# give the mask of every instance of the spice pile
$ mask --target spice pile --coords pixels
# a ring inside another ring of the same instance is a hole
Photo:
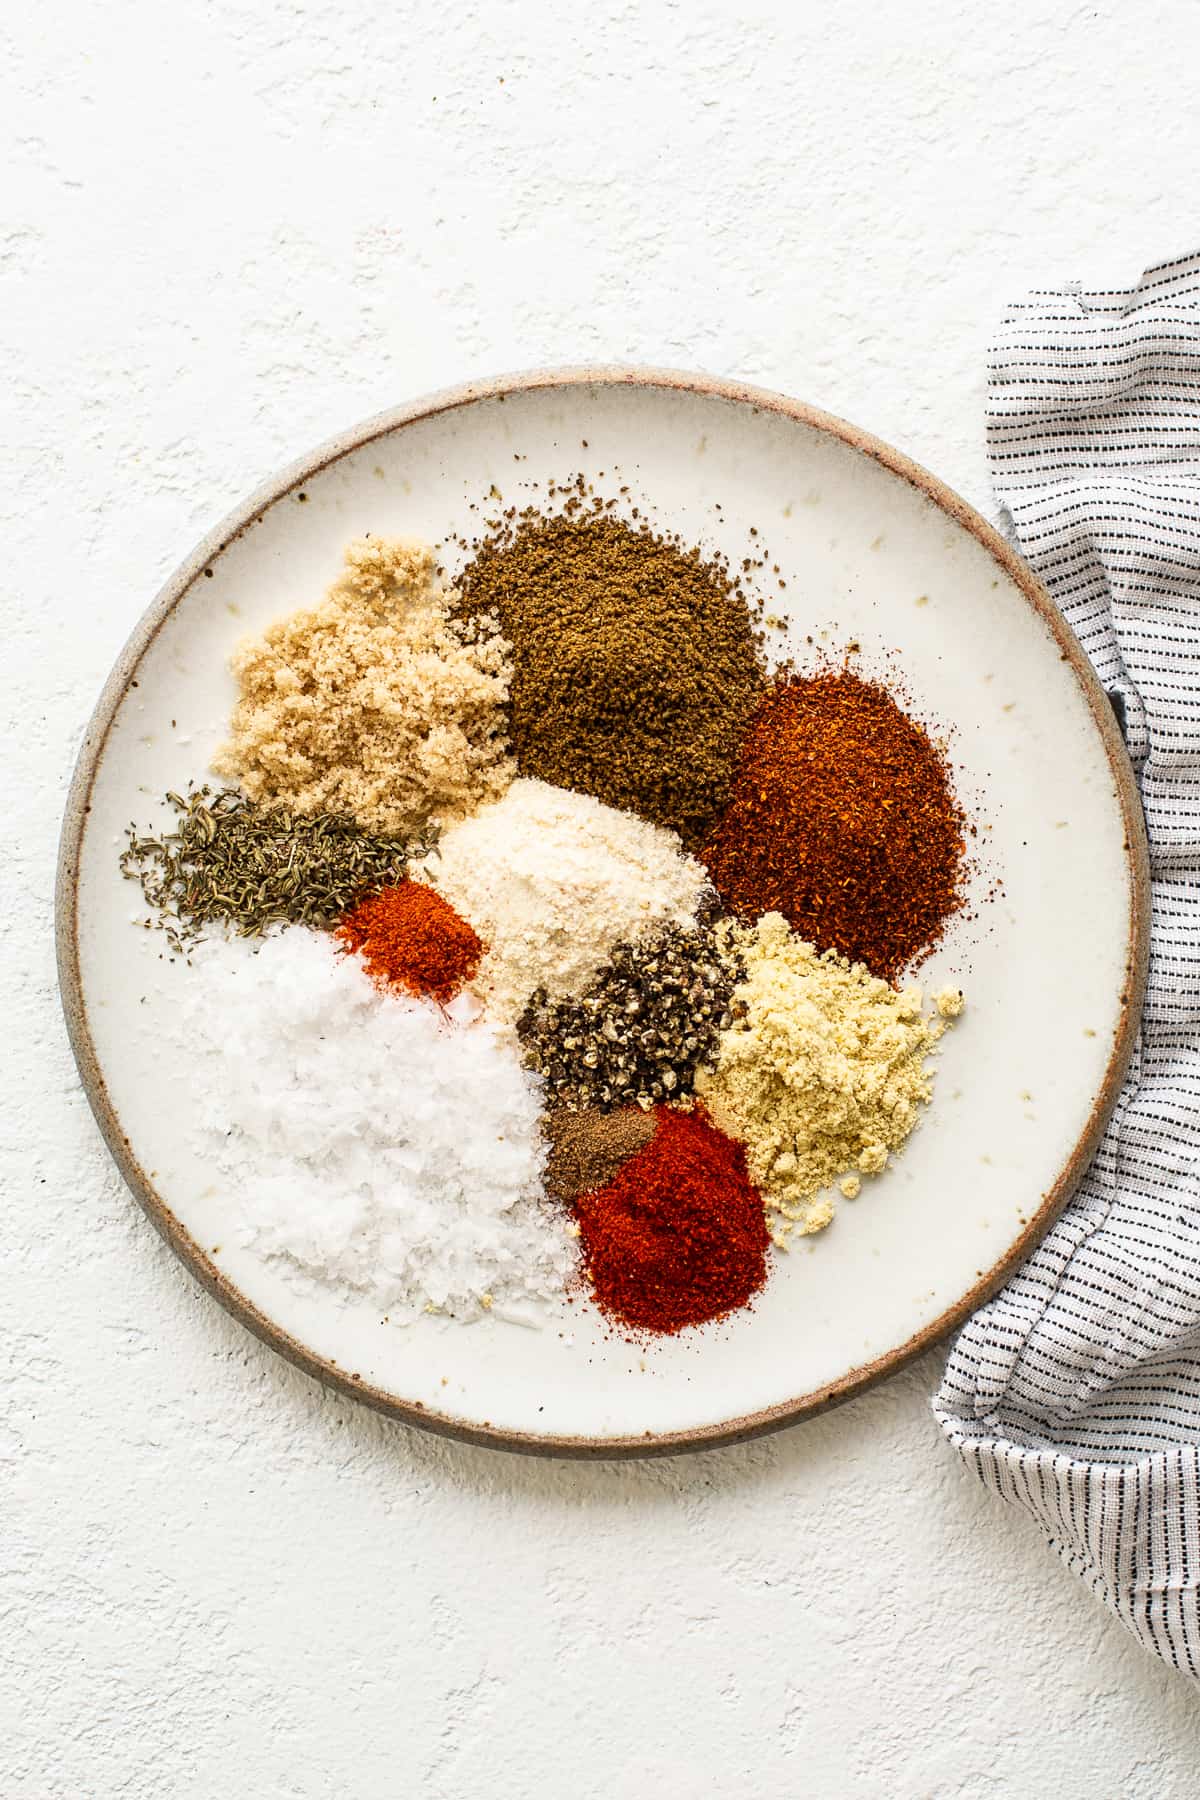
[[[738,1017],[723,1036],[715,1068],[699,1073],[698,1090],[713,1120],[745,1146],[750,1173],[777,1216],[772,1234],[781,1242],[793,1228],[803,1234],[822,1229],[833,1217],[828,1188],[840,1178],[843,1196],[856,1198],[862,1174],[879,1174],[917,1126],[920,1109],[931,1097],[932,1081],[924,1058],[943,1033],[941,1018],[924,1018],[920,989],[897,990],[831,951],[820,954],[791,931],[780,913],[768,913],[751,928],[733,926],[729,932],[747,971],[737,991]],[[954,1003],[948,998],[940,1010],[949,1014]]]
[[[759,703],[742,746],[731,798],[700,854],[727,908],[747,921],[778,911],[805,940],[865,965],[892,981],[919,955],[931,947],[960,900],[963,877],[964,819],[949,784],[945,758],[919,725],[905,715],[887,691],[844,668],[776,682]]]
[[[476,933],[434,889],[413,880],[405,880],[361,901],[343,920],[336,935],[347,950],[358,953],[367,971],[380,985],[430,997],[445,1006],[476,973],[484,947]]]
[[[181,948],[208,924],[228,924],[246,936],[258,936],[271,925],[292,922],[318,926],[336,923],[360,896],[403,878],[410,848],[394,838],[367,834],[348,817],[325,813],[300,818],[279,806],[261,805],[230,789],[215,794],[203,786],[184,797],[168,792],[166,800],[179,816],[174,828],[158,835],[137,833],[132,827],[119,863],[124,873],[139,880],[144,897],[175,948]]]
[[[567,1206],[585,1192],[605,1188],[629,1157],[652,1139],[656,1128],[656,1116],[633,1106],[614,1112],[551,1110],[544,1116],[543,1127],[549,1148],[544,1180],[547,1194]]]
[[[666,1100],[680,1101],[692,1093],[698,1068],[716,1058],[721,1033],[731,1027],[730,999],[742,967],[737,953],[709,926],[687,930],[669,927],[641,944],[620,943],[604,970],[579,998],[553,1000],[540,988],[517,1024],[528,1065],[546,1080],[549,1098],[563,1106],[607,1109],[634,1101],[644,1107]]]
[[[237,648],[231,662],[240,689],[229,740],[214,757],[214,771],[239,782],[250,799],[278,801],[302,816],[326,810],[350,814],[366,831],[404,836],[424,834],[429,824],[455,819],[503,791],[511,776],[503,711],[511,676],[508,648],[492,620],[479,613],[465,628],[449,616],[455,594],[440,580],[432,550],[408,540],[360,540],[347,547],[344,572],[319,607],[292,614]]]
[[[545,1154],[537,1089],[487,1027],[449,1030],[430,1005],[381,991],[353,956],[340,955],[329,936],[294,928],[268,937],[254,952],[237,940],[208,942],[196,953],[202,978],[190,984],[185,1021],[205,1149],[233,1191],[253,1194],[244,1214],[246,1241],[306,1279],[361,1293],[398,1323],[432,1310],[468,1319],[494,1309],[519,1317],[560,1293],[576,1259],[569,1221],[541,1197]]]
[[[478,544],[462,580],[462,609],[471,620],[497,619],[512,649],[510,734],[521,772],[598,798],[680,832],[686,844],[696,841],[726,797],[744,725],[764,679],[751,616],[738,580],[714,559],[610,515],[598,499],[586,504],[582,484],[560,515],[512,511]]]
[[[664,925],[691,928],[708,885],[704,869],[684,853],[677,836],[586,795],[521,778],[501,798],[445,832],[432,852],[413,865],[413,873],[432,885],[478,930],[487,948],[472,986],[495,1020],[514,1023],[537,989],[557,997],[579,992],[599,970],[618,941],[644,937]]]
[[[901,978],[936,942],[963,897],[966,825],[941,746],[882,688],[846,667],[768,672],[745,585],[764,562],[748,556],[739,573],[593,496],[581,481],[553,492],[557,510],[514,509],[487,528],[452,587],[428,547],[404,540],[359,539],[324,602],[281,619],[232,654],[239,698],[213,767],[236,786],[166,796],[175,817],[159,834],[131,831],[121,861],[173,948],[202,970],[180,1015],[194,1059],[202,1148],[243,1205],[243,1239],[296,1281],[367,1299],[389,1320],[491,1314],[523,1319],[585,1294],[618,1331],[670,1336],[750,1304],[768,1276],[770,1246],[819,1229],[904,1147],[932,1096],[931,1056],[963,996],[947,988],[930,1011]]]
[[[768,1238],[760,1196],[748,1180],[743,1149],[698,1115],[663,1109],[652,1141],[630,1158],[607,1186],[580,1194],[577,1204],[586,1269],[601,1310],[640,1331],[672,1333],[744,1306],[765,1281]]]

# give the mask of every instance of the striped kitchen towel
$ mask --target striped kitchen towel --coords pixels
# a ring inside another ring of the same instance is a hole
[[[1037,291],[1008,312],[989,360],[988,439],[994,484],[1016,543],[1061,607],[1118,707],[1142,793],[1151,847],[1153,894],[1150,974],[1140,1042],[1114,1117],[1075,1200],[1021,1272],[966,1325],[952,1348],[934,1410],[946,1434],[982,1481],[1037,1518],[1057,1551],[1149,1650],[1193,1677],[1200,1675],[1200,254],[1149,270],[1131,291]]]

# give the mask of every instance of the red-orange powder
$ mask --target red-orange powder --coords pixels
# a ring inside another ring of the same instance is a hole
[[[965,896],[965,818],[953,792],[946,755],[919,723],[904,713],[886,689],[843,667],[804,677],[782,676],[759,702],[743,745],[730,799],[700,854],[727,909],[749,921],[775,910],[821,951],[832,949],[890,982],[931,947]]]
[[[720,1317],[746,1304],[765,1281],[768,1238],[761,1196],[748,1179],[743,1148],[714,1127],[700,1111],[689,1113],[659,1106],[654,1139],[628,1159],[606,1187],[580,1194],[575,1203],[585,1264],[595,1302],[611,1319],[640,1331],[667,1334]]]
[[[346,948],[361,955],[367,970],[380,985],[429,996],[445,1005],[473,977],[485,948],[473,929],[440,894],[426,885],[406,879],[365,900],[346,916],[336,933]]]

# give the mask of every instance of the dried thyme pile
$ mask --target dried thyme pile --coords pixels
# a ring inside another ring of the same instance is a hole
[[[718,559],[613,515],[581,482],[560,513],[514,510],[490,527],[460,576],[461,608],[468,616],[495,616],[511,649],[513,672],[509,698],[510,738],[521,773],[586,794],[678,830],[688,845],[696,843],[726,800],[743,731],[764,682],[752,615],[740,579]]]
[[[676,1102],[691,1094],[697,1069],[716,1058],[720,1034],[732,1025],[731,995],[742,974],[740,963],[722,950],[711,926],[702,925],[689,932],[673,927],[648,943],[619,945],[606,968],[580,998],[549,1002],[543,990],[536,994],[517,1026],[527,1065],[545,1078],[547,1103],[576,1110],[591,1107],[606,1111],[635,1102],[644,1108],[667,1101]]]
[[[325,814],[297,816],[280,807],[253,802],[236,790],[200,788],[183,797],[171,792],[166,797],[179,815],[174,829],[159,836],[140,834],[131,824],[120,864],[125,875],[140,882],[143,896],[157,918],[145,922],[163,928],[173,949],[180,950],[209,922],[230,924],[243,936],[258,936],[270,925],[287,921],[322,927],[338,920],[357,900],[403,878],[409,853],[429,846],[408,846],[396,838],[363,832],[350,818]]]

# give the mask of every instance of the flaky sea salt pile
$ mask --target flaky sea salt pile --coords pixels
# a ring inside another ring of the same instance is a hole
[[[539,1132],[538,1088],[509,1047],[470,1014],[478,1010],[468,998],[452,1004],[448,1016],[428,1002],[381,993],[354,956],[340,954],[331,937],[294,925],[252,947],[245,939],[213,939],[198,947],[185,1016],[203,1142],[242,1217],[247,1242],[264,1256],[284,1260],[300,1278],[370,1297],[391,1320],[408,1321],[431,1308],[465,1319],[490,1311],[523,1319],[560,1295],[577,1258],[566,1220],[541,1197],[545,1147]]]

